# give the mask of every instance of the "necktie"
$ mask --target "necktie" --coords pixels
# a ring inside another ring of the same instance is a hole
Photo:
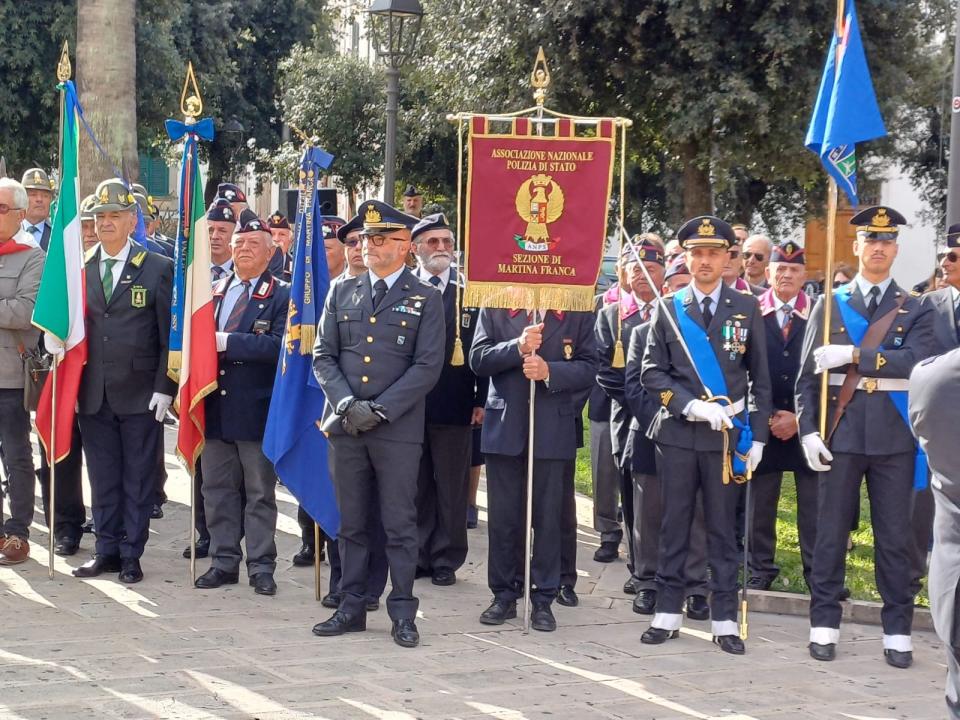
[[[29,226],[28,230],[37,240],[42,234],[42,230],[40,226]]]
[[[789,304],[785,304],[780,308],[784,315],[781,326],[783,336],[785,341],[789,334],[792,318],[793,307]]]
[[[880,291],[879,287],[875,285],[869,291],[870,298],[867,309],[870,316],[872,318],[878,308],[879,302]]]
[[[111,298],[114,287],[114,279],[112,269],[118,261],[118,260],[110,258],[104,259],[105,271],[102,277],[102,282],[104,294],[106,301],[109,302]]]
[[[705,328],[709,326],[713,318],[713,314],[711,310],[712,299],[708,296],[705,296],[702,302],[703,309],[702,314]]]
[[[223,278],[226,272],[222,267],[218,265],[214,265],[211,269],[212,278],[212,282],[216,283],[218,281]]]
[[[642,322],[650,321],[651,313],[651,307],[649,304],[645,304],[641,309],[640,313]]]
[[[249,291],[251,284],[249,281],[242,281],[240,284],[241,289],[240,294],[235,303],[224,327],[223,332],[236,332],[239,327],[241,319],[245,311],[249,301]]]
[[[429,278],[429,282],[434,285],[434,286],[439,288],[441,284],[441,280],[439,276],[434,275]]]
[[[373,302],[375,311],[376,310],[385,297],[388,289],[386,283],[382,278],[374,284],[374,295]]]

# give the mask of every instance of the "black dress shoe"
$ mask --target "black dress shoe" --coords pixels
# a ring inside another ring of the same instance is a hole
[[[432,576],[432,584],[440,586],[448,586],[456,584],[456,578],[455,571],[449,568],[434,568]]]
[[[369,597],[366,601],[366,610],[369,612],[374,612],[380,609],[380,604],[378,599],[369,599]]]
[[[808,647],[810,656],[815,659],[821,661],[833,661],[836,656],[836,643],[822,644],[810,642]]]
[[[315,564],[315,551],[314,547],[306,544],[304,544],[296,554],[292,558],[293,565],[298,567],[311,566]]]
[[[93,520],[92,519],[82,524],[81,529],[82,533],[87,534],[95,534],[95,529]]]
[[[633,602],[632,608],[635,613],[646,615],[652,615],[655,611],[657,594],[655,590],[649,589],[643,589],[638,592]]]
[[[144,577],[139,560],[135,558],[123,558],[121,562],[121,569],[119,573],[118,579],[125,584],[132,584],[140,582]]]
[[[724,635],[722,636],[714,636],[713,642],[719,646],[722,651],[736,655],[741,655],[745,654],[745,645],[739,636],[735,635]]]
[[[545,602],[534,602],[531,617],[531,627],[537,631],[546,632],[551,632],[556,630],[557,625],[550,604]]]
[[[618,559],[619,555],[619,543],[612,541],[603,541],[598,549],[594,552],[594,561],[602,563],[611,563]]]
[[[482,624],[491,625],[502,625],[506,620],[516,618],[517,614],[516,601],[511,601],[494,599],[490,606],[481,614],[479,619]]]
[[[419,579],[425,577],[432,577],[433,573],[431,569],[419,567],[418,565],[415,571],[415,579]]]
[[[239,573],[226,571],[219,568],[211,567],[207,572],[197,578],[195,582],[195,587],[202,589],[215,589],[227,584],[238,584]]]
[[[842,602],[848,600],[851,596],[851,592],[849,588],[844,586],[838,596],[838,600]]]
[[[891,649],[885,649],[884,654],[887,664],[898,669],[905,669],[911,667],[913,660],[912,651],[899,651]]]
[[[419,633],[413,619],[400,619],[394,621],[391,630],[391,634],[395,642],[401,647],[410,648],[416,647],[419,643],[420,639]]]
[[[210,542],[210,537],[198,539],[195,543],[196,558],[207,558],[209,554]],[[182,553],[183,558],[188,559],[190,558],[190,546],[187,546]]]
[[[96,577],[104,573],[119,573],[122,568],[121,560],[119,556],[110,556],[95,554],[91,560],[73,570],[72,573],[75,577],[82,578]]]
[[[161,505],[155,503],[152,507],[150,514],[150,519],[163,519],[164,515]]]
[[[626,594],[636,595],[642,590],[641,581],[637,578],[632,576],[624,583],[623,592]]]
[[[342,596],[338,593],[331,592],[324,596],[321,601],[321,606],[328,608],[335,609],[339,608]]]
[[[710,619],[710,609],[706,597],[702,595],[690,595],[686,600],[686,615],[690,620],[704,621]]]
[[[54,551],[55,555],[65,557],[75,555],[79,548],[79,539],[75,539],[71,537],[65,537],[56,540]]]
[[[669,639],[674,639],[679,637],[679,630],[668,630],[650,626],[641,636],[641,643],[655,645],[664,643]]]
[[[557,602],[563,606],[574,607],[579,604],[579,599],[572,585],[562,585],[559,590],[557,596]]]
[[[751,576],[747,583],[747,588],[750,590],[764,591],[769,590],[773,582],[771,581],[759,576]]]
[[[361,632],[366,630],[366,614],[351,615],[337,610],[331,618],[314,626],[312,631],[315,635],[323,637],[338,636],[346,633],[355,632]]]
[[[271,596],[275,595],[277,591],[277,586],[272,574],[268,572],[253,573],[249,578],[249,584],[254,588],[255,594]]]

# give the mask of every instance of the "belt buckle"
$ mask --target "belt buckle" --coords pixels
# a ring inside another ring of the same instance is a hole
[[[864,383],[864,389],[868,394],[872,394],[874,392],[878,389],[878,380],[875,378],[867,378]]]

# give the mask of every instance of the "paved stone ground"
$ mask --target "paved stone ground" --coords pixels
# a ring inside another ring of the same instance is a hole
[[[621,587],[626,575],[624,562],[603,566],[591,561],[597,538],[589,527],[589,500],[581,499],[580,608],[557,607],[558,632],[523,634],[517,622],[492,630],[476,622],[489,597],[485,582],[486,529],[470,531],[471,553],[455,587],[439,588],[419,579],[421,648],[400,649],[389,638],[389,621],[383,609],[368,616],[368,632],[330,640],[313,637],[310,626],[330,613],[314,601],[312,570],[293,568],[288,560],[298,547],[295,504],[286,492],[280,492],[278,596],[257,597],[246,583],[206,593],[191,588],[188,562],[180,557],[189,520],[187,478],[170,457],[166,518],[154,522],[144,562],[145,581],[128,589],[110,576],[79,582],[68,571],[88,558],[93,541],[87,535],[76,558],[57,558],[55,579],[47,579],[46,533],[36,523],[30,563],[0,570],[0,720],[24,718],[289,718],[410,720],[414,718],[524,718],[737,719],[845,718],[867,720],[943,718],[943,648],[933,633],[915,633],[916,663],[910,671],[896,671],[883,663],[878,628],[846,624],[838,661],[818,664],[805,653],[807,627],[804,618],[752,614],[747,656],[732,658],[709,643],[709,623],[690,623],[680,639],[652,649],[638,643],[648,620],[633,613]]]

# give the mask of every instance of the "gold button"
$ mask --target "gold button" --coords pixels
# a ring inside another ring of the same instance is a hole
[[[225,375],[225,370],[220,369],[219,373],[221,376]]]
[[[407,322],[405,320],[400,322],[402,327],[406,327],[407,326]]]
[[[362,376],[361,380],[362,380],[363,383],[367,383],[369,380],[368,376]]]
[[[370,318],[370,322],[371,324],[375,324],[376,322],[376,317],[371,316]]]
[[[367,342],[369,343],[373,343],[374,340],[372,336],[367,336]]]
[[[370,363],[372,359],[371,358],[370,356],[365,356],[364,358],[364,362],[366,363]]]

